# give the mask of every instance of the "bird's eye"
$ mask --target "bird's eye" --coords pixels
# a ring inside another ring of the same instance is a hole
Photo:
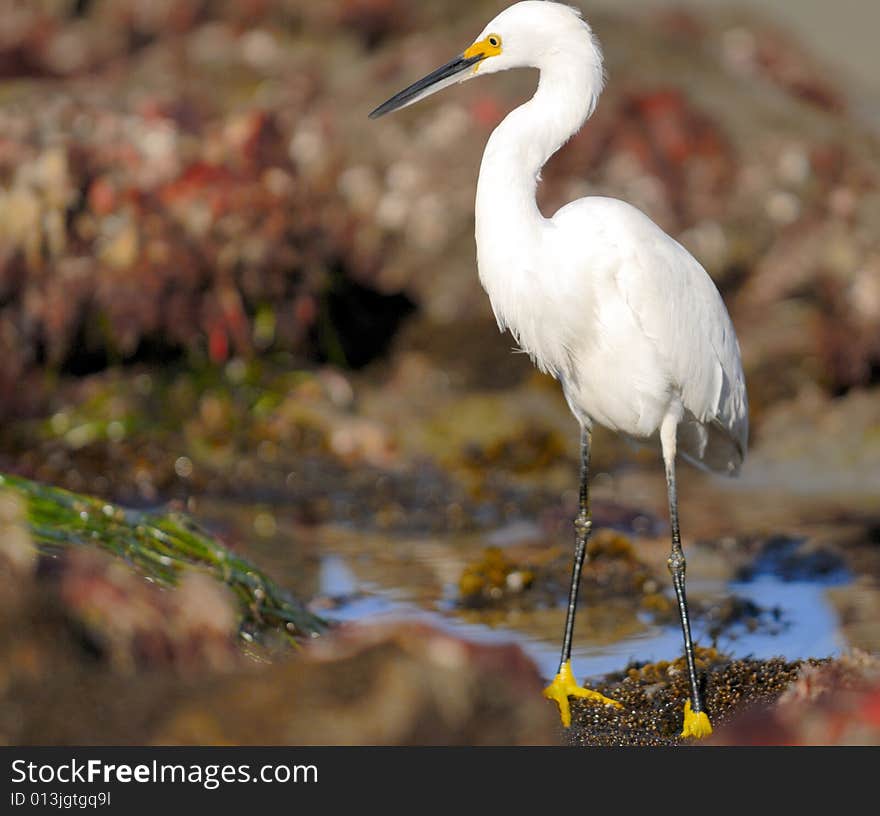
[[[500,38],[494,35],[490,35],[487,39],[489,45],[496,48],[500,46]]]

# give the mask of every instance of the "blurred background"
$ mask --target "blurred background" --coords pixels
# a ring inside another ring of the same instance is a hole
[[[472,205],[481,151],[493,127],[532,91],[536,77],[525,72],[469,83],[375,123],[366,114],[385,98],[461,51],[506,3],[493,0],[29,0],[0,0],[0,470],[137,508],[179,507],[327,617],[338,620],[416,619],[481,642],[519,642],[546,677],[555,671],[577,489],[577,429],[555,382],[537,373],[498,331],[475,271]],[[740,338],[751,404],[752,439],[746,468],[735,483],[683,471],[681,514],[700,640],[729,654],[798,659],[880,648],[880,189],[880,91],[875,63],[879,8],[856,0],[680,3],[587,0],[579,4],[604,46],[609,82],[593,120],[547,165],[539,197],[545,214],[587,193],[621,197],[642,209],[703,262],[725,298]],[[574,660],[578,676],[623,669],[630,659],[673,659],[680,639],[667,587],[665,487],[656,454],[600,433],[595,442],[595,565]]]

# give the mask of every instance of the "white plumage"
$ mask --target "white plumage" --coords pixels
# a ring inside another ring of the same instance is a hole
[[[477,75],[520,64],[540,69],[539,89],[531,100],[509,114],[490,137],[481,166],[476,199],[476,236],[479,273],[501,329],[509,329],[537,365],[560,379],[571,409],[581,423],[594,422],[637,439],[656,438],[665,417],[680,415],[679,450],[690,459],[713,470],[735,473],[743,460],[748,430],[746,391],[734,329],[716,287],[697,260],[641,212],[623,201],[593,196],[566,205],[548,220],[536,208],[535,190],[541,168],[591,113],[602,87],[601,53],[587,24],[570,7],[548,2],[519,2],[490,22],[482,36],[499,33],[508,59],[492,58],[479,66]]]
[[[537,68],[541,74],[535,96],[509,114],[491,134],[481,164],[475,205],[477,257],[481,283],[489,296],[500,330],[509,330],[538,367],[559,379],[570,407],[582,427],[583,469],[574,566],[560,671],[546,693],[559,703],[564,724],[569,722],[568,696],[579,696],[612,702],[576,685],[570,672],[569,657],[580,571],[591,526],[588,497],[590,430],[594,422],[641,441],[659,440],[666,466],[673,542],[669,563],[680,608],[692,697],[685,709],[683,736],[701,736],[712,731],[699,694],[684,588],[685,565],[678,528],[674,465],[677,452],[706,469],[735,475],[744,459],[748,433],[748,405],[738,343],[727,310],[711,278],[689,252],[632,205],[607,197],[587,197],[569,204],[547,219],[538,209],[534,195],[543,165],[583,124],[595,108],[604,80],[601,51],[590,28],[576,9],[543,0],[525,0],[510,7],[494,18],[463,54],[390,99],[370,115],[374,117],[404,107],[456,82],[515,67]]]
[[[612,198],[590,197],[571,203],[536,227],[537,239],[530,248],[514,254],[493,240],[490,223],[502,213],[480,216],[478,234],[479,271],[500,327],[509,329],[538,366],[560,379],[570,407],[582,424],[594,422],[639,440],[655,438],[666,415],[679,417],[679,451],[691,460],[712,470],[736,473],[743,459],[748,429],[746,393],[735,333],[717,288],[694,258],[636,208]]]

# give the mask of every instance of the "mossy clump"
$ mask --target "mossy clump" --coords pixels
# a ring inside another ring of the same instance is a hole
[[[668,681],[671,677],[687,671],[685,656],[683,655],[672,661],[661,660],[654,663],[650,663],[627,667],[626,676],[631,680],[651,683]],[[703,647],[695,646],[695,663],[698,671],[705,670],[714,664],[728,659],[713,647]]]
[[[621,560],[634,563],[637,559],[631,541],[627,536],[615,530],[608,528],[601,528],[592,535],[587,546],[587,555],[589,560],[599,559],[604,560]]]
[[[119,557],[147,578],[163,586],[176,586],[184,575],[193,571],[201,572],[228,586],[236,596],[240,613],[240,633],[246,642],[271,631],[281,632],[291,642],[323,632],[327,624],[308,610],[250,563],[225,547],[185,514],[144,512],[121,507],[94,497],[75,493],[8,474],[0,474],[0,491],[12,493],[24,501],[28,533],[39,552],[48,555],[58,554],[72,547],[93,547]]]
[[[630,537],[614,529],[601,528],[594,531],[587,545],[587,555],[582,578],[583,596],[592,600],[616,598],[629,599],[636,606],[641,605],[645,611],[665,615],[668,611],[663,605],[663,596],[658,582],[649,566],[639,559]],[[571,562],[569,555],[560,563],[557,576],[561,593],[567,591]],[[653,595],[653,605],[644,601]]]
[[[520,554],[523,550],[488,547],[479,559],[464,568],[458,583],[459,605],[468,609],[481,609],[530,611],[558,607],[565,603],[569,593],[572,565],[572,552],[567,548],[548,549],[546,553]],[[588,543],[588,554],[582,570],[580,602],[586,604],[619,604],[633,614],[646,613],[656,622],[672,622],[676,613],[674,601],[667,596],[648,565],[640,561],[630,538],[616,530],[604,528],[596,531]]]
[[[459,580],[459,591],[461,602],[467,607],[478,608],[500,603],[511,596],[519,595],[529,588],[534,580],[534,573],[529,569],[516,564],[497,547],[487,547],[480,560],[466,567]]]
[[[567,449],[565,438],[553,430],[526,427],[519,429],[517,434],[492,440],[483,445],[472,443],[465,448],[463,455],[465,464],[481,472],[487,467],[501,467],[513,473],[524,474],[539,472],[565,460]]]
[[[640,604],[641,608],[653,616],[657,619],[666,619],[675,608],[675,605],[670,597],[658,591],[659,592],[647,592],[641,597]]]

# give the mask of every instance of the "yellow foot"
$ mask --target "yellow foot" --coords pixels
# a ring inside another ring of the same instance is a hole
[[[681,733],[681,737],[705,738],[712,734],[712,727],[706,712],[693,712],[690,700],[685,703],[684,710],[684,714],[683,729]]]
[[[568,698],[572,696],[587,699],[600,704],[610,705],[621,708],[621,704],[597,692],[578,686],[573,675],[569,660],[561,668],[559,672],[549,686],[544,689],[543,694],[546,698],[555,700],[558,706],[563,727],[569,727],[571,722],[570,707]]]

